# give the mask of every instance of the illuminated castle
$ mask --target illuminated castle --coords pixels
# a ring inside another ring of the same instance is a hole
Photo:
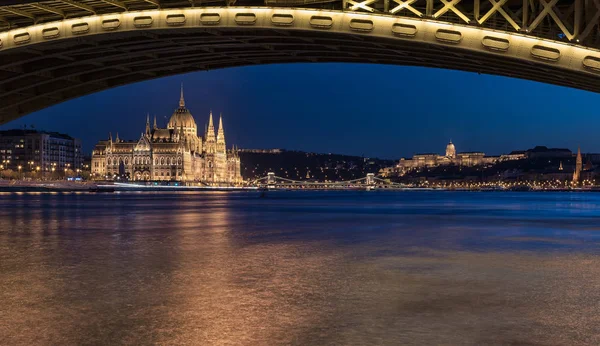
[[[397,167],[402,170],[406,170],[425,167],[434,167],[442,165],[450,165],[450,164],[466,166],[473,166],[493,163],[500,159],[500,157],[493,157],[487,156],[482,152],[467,152],[457,153],[455,145],[450,141],[446,147],[445,155],[432,154],[417,154],[412,157],[412,159],[401,159]]]

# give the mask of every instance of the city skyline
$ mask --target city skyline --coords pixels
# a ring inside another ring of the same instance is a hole
[[[180,83],[185,83],[188,104],[195,116],[203,118],[211,111],[224,114],[234,126],[229,127],[229,138],[241,148],[281,148],[314,152],[329,152],[395,159],[425,152],[437,152],[440,145],[451,139],[465,151],[482,151],[495,155],[540,145],[569,148],[574,151],[579,146],[586,148],[586,152],[600,151],[600,145],[594,137],[594,128],[600,127],[600,119],[594,116],[593,104],[600,99],[595,93],[516,79],[439,69],[357,64],[297,64],[237,68],[180,75],[121,87],[75,99],[32,114],[0,126],[2,130],[34,125],[36,129],[63,132],[82,139],[84,152],[89,154],[95,141],[107,136],[117,123],[123,123],[121,137],[130,139],[137,138],[136,126],[147,114],[156,115],[161,127],[172,111],[169,101]],[[422,106],[427,100],[426,84],[449,85],[460,77],[465,87],[436,92],[427,107]],[[379,98],[375,92],[361,95],[363,85],[370,85],[373,76],[377,77],[377,83],[382,86]],[[404,86],[394,80],[412,80],[414,88],[393,90],[394,86]],[[287,77],[299,79],[294,85],[282,87]],[[521,90],[526,88],[532,98],[517,98]],[[344,88],[329,88],[327,81],[333,86],[344,84]],[[568,98],[577,100],[578,108]]]
[[[600,0],[233,0],[224,2],[189,0],[0,0],[0,277],[0,345],[350,345],[600,345],[597,301],[600,276],[598,224],[600,217],[600,115]]]

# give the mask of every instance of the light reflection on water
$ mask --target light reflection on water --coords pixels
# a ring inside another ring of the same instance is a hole
[[[333,193],[269,192],[264,199],[257,193],[208,193],[38,194],[0,194],[0,345],[136,344],[187,345],[551,345],[600,345],[600,273],[599,246],[600,195],[589,193],[485,193],[409,192],[395,193],[337,192]]]

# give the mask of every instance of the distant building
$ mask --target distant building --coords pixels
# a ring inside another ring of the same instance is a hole
[[[469,152],[457,153],[455,145],[451,141],[447,144],[444,156],[433,153],[419,154],[415,154],[412,159],[401,159],[396,167],[401,171],[404,171],[417,168],[430,167],[436,167],[442,165],[446,165],[473,166],[494,163],[500,159],[499,157],[491,156],[487,156],[482,152]]]
[[[284,152],[284,150],[282,149],[238,149],[238,152],[247,153],[259,153],[278,154]]]
[[[596,153],[587,153],[586,155],[585,153],[586,162],[587,160],[586,164],[591,162],[593,164],[599,163],[600,161],[600,154]]]
[[[501,155],[499,159],[500,162],[506,161],[519,160],[526,159],[527,157],[527,152],[525,151],[513,151],[510,153]]]
[[[100,141],[95,147],[92,154],[91,171],[94,177],[100,179],[112,178],[116,176],[125,176],[132,180],[141,181],[157,180],[166,181],[196,181],[211,184],[238,184],[242,182],[240,167],[240,159],[236,150],[226,150],[225,136],[222,118],[219,119],[219,125],[216,131],[214,126],[212,112],[210,114],[204,137],[198,136],[198,130],[195,120],[190,111],[186,108],[182,88],[179,103],[165,128],[158,128],[155,116],[153,127],[148,116],[146,120],[145,130],[137,141],[123,141],[117,135],[114,140],[110,134],[109,139]]]
[[[65,134],[54,132],[15,129],[13,130],[0,131],[0,165],[5,169],[10,169],[15,171],[20,170],[24,172],[31,171],[61,171],[65,169],[77,170],[82,168],[83,159],[80,140]]]
[[[541,158],[570,158],[574,155],[571,150],[563,148],[548,148],[545,146],[537,146],[532,149],[529,149],[523,152],[528,158],[532,159]]]

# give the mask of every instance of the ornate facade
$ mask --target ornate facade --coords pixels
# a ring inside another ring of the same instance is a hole
[[[481,152],[469,152],[457,153],[455,146],[451,140],[446,147],[445,155],[444,156],[436,154],[415,154],[412,159],[401,159],[397,167],[399,170],[407,170],[425,167],[436,167],[442,165],[448,165],[473,166],[487,164],[493,164],[501,158],[486,156]]]
[[[147,115],[145,130],[137,141],[124,141],[119,139],[118,132],[115,140],[110,134],[108,140],[100,141],[95,147],[92,154],[92,175],[98,179],[110,179],[116,177],[127,177],[131,180],[140,181],[170,181],[201,182],[213,185],[233,185],[242,183],[239,155],[235,149],[227,150],[222,117],[220,117],[218,129],[216,134],[211,111],[205,131],[204,139],[198,135],[198,131],[196,123],[192,115],[186,107],[182,87],[179,106],[174,112],[165,128],[158,128],[155,116],[153,126],[150,125],[150,119]]]

